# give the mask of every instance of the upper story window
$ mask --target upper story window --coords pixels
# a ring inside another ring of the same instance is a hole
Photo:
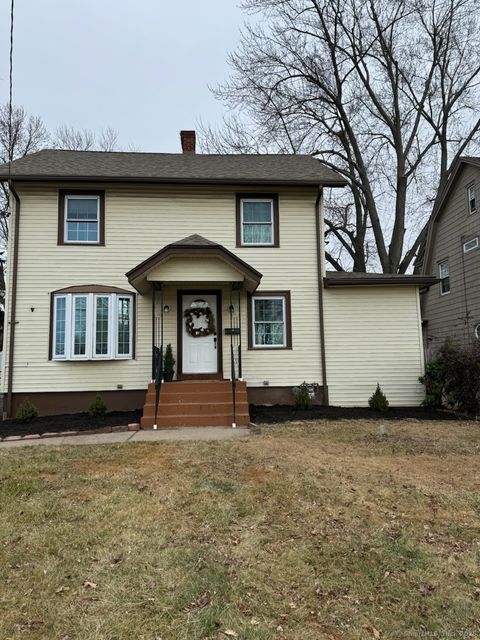
[[[269,292],[267,293],[259,293],[252,296],[250,301],[249,316],[249,349],[286,349],[291,348],[291,327],[290,292]]]
[[[279,247],[279,233],[278,194],[267,194],[257,193],[255,194],[237,194],[237,246],[266,247]]]
[[[51,359],[59,360],[129,359],[133,357],[133,343],[134,301],[133,295],[103,292],[97,293],[59,293],[53,294],[52,341]]]
[[[476,194],[476,187],[474,183],[470,184],[467,188],[467,192],[468,210],[471,215],[477,211]]]
[[[464,253],[466,253],[478,247],[479,245],[479,241],[478,237],[476,237],[471,240],[468,241],[463,244],[463,249]]]
[[[440,291],[441,295],[444,295],[450,292],[450,285],[449,268],[448,261],[444,261],[439,264]]]
[[[59,195],[59,217],[58,244],[99,245],[104,245],[104,192],[95,191],[70,191],[60,190]]]

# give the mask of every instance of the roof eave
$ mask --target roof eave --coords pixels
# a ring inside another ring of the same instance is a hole
[[[200,185],[207,184],[239,184],[246,185],[250,184],[269,185],[301,186],[322,187],[345,187],[348,183],[343,180],[304,180],[254,179],[220,178],[211,179],[203,178],[182,178],[168,177],[164,178],[154,177],[97,176],[74,175],[70,176],[66,175],[53,175],[45,176],[37,175],[13,174],[10,179],[14,182],[95,182],[161,184],[196,184]],[[0,182],[5,182],[9,180],[8,174],[0,174]]]
[[[326,288],[349,286],[406,286],[427,287],[432,286],[440,281],[439,279],[434,277],[418,277],[414,276],[396,277],[362,278],[352,276],[339,279],[339,278],[324,277],[324,284]]]

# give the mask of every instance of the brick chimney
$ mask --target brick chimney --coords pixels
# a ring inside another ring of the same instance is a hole
[[[183,130],[180,132],[182,151],[185,154],[196,154],[196,135],[195,130]]]

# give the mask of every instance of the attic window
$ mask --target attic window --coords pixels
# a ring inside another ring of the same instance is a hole
[[[104,192],[94,191],[71,191],[60,190],[59,195],[59,215],[58,244],[95,245],[104,245]]]
[[[476,197],[476,189],[475,184],[472,184],[467,187],[467,190],[468,210],[470,214],[474,214],[477,210]]]
[[[479,245],[479,241],[478,237],[476,237],[471,240],[464,243],[463,245],[463,249],[464,253],[466,253],[478,247]]]

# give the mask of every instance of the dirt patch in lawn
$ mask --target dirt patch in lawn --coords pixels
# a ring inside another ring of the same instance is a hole
[[[69,414],[39,417],[32,421],[27,423],[21,422],[14,419],[6,420],[0,422],[0,437],[4,437],[10,435],[23,435],[48,432],[57,433],[65,431],[85,431],[97,429],[104,427],[122,426],[140,422],[142,411],[138,410],[129,412],[110,412],[102,416],[92,416],[88,413]]]
[[[444,410],[434,410],[423,407],[390,407],[386,412],[377,412],[365,407],[356,407],[316,406],[306,410],[298,410],[294,406],[286,405],[260,406],[256,405],[250,405],[250,417],[254,423],[280,423],[303,420],[373,420],[397,420],[402,419],[409,420],[413,419],[425,421],[450,421],[463,418],[450,411]]]

